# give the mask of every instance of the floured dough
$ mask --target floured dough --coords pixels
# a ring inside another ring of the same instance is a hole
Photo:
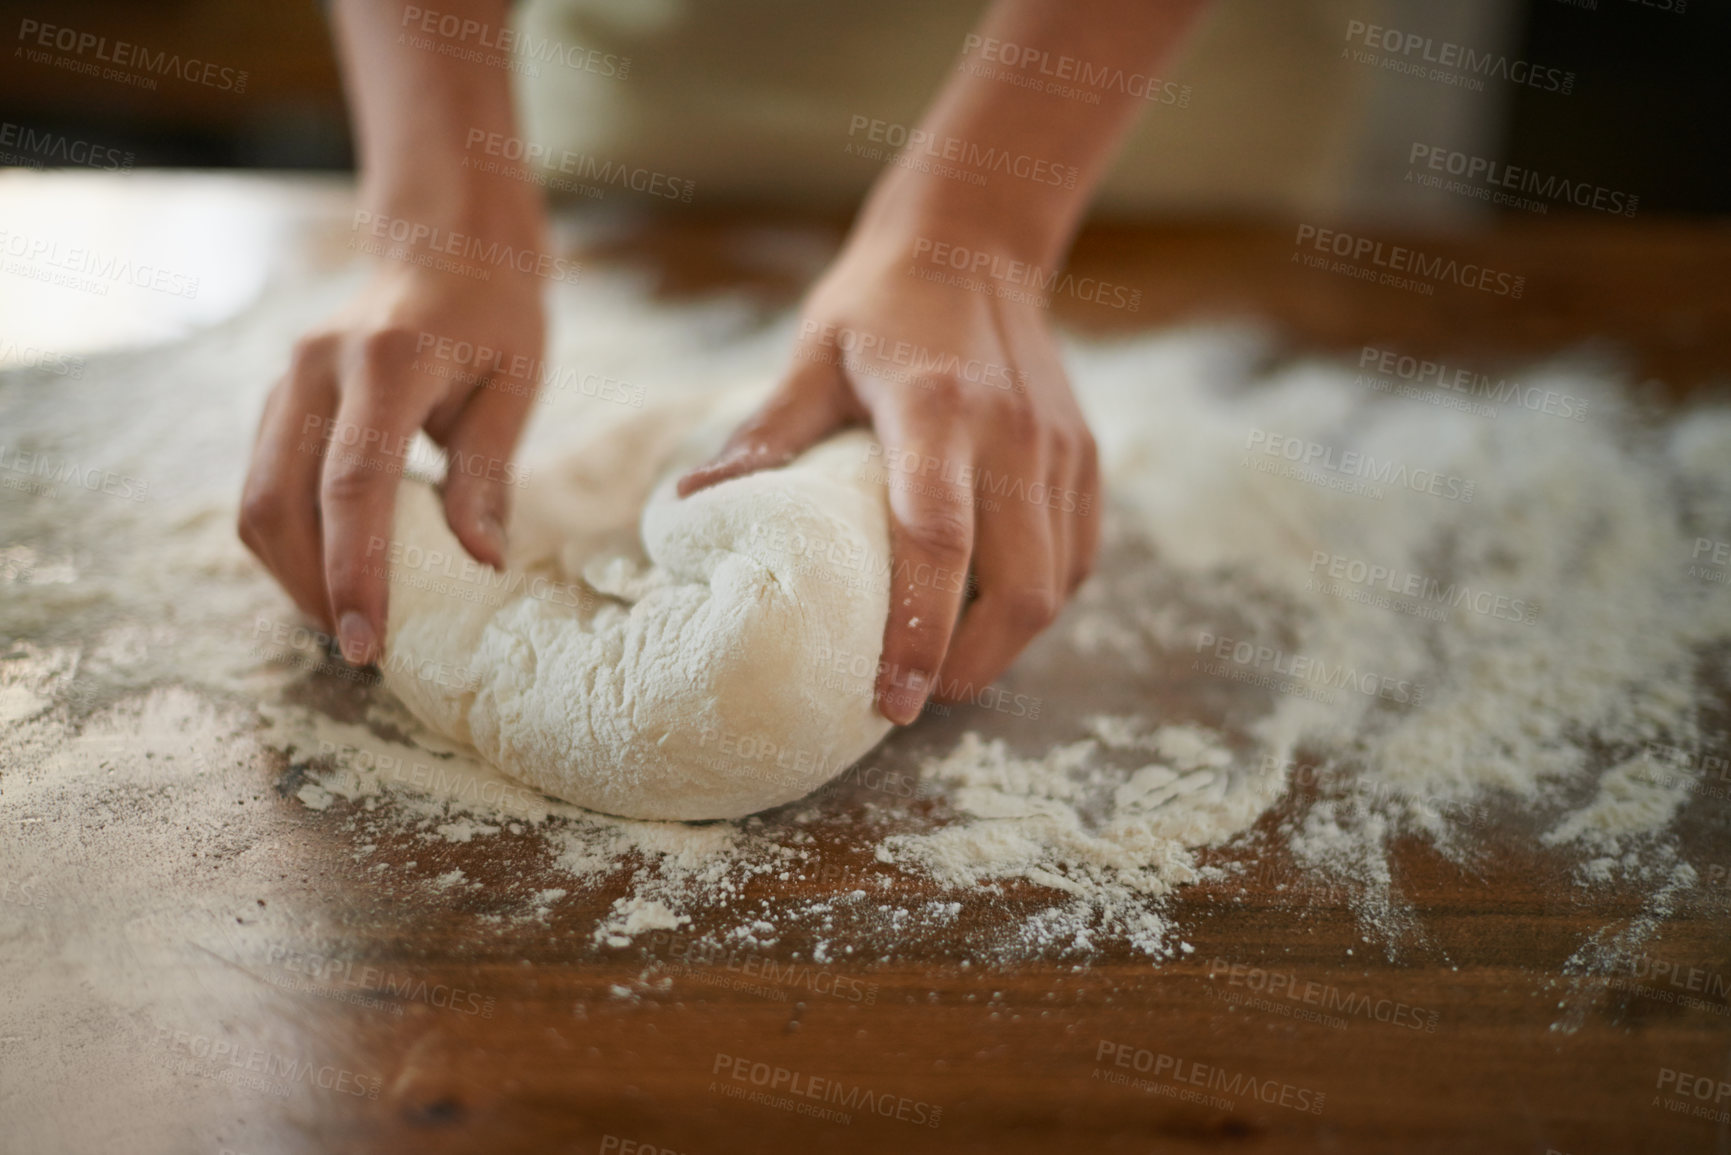
[[[738,478],[680,500],[673,492],[673,475],[714,449],[726,427],[690,405],[646,413],[619,424],[553,467],[530,471],[514,512],[505,573],[475,564],[451,533],[434,489],[413,480],[402,485],[390,561],[390,612],[383,680],[414,714],[435,731],[472,747],[501,770],[555,797],[598,811],[635,818],[696,820],[738,817],[797,799],[839,773],[878,742],[891,726],[874,708],[872,692],[887,612],[887,514],[883,484],[866,467],[873,440],[863,431],[838,434],[782,468]]]

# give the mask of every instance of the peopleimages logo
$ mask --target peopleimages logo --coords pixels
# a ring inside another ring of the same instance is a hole
[[[1301,469],[1319,470],[1375,485],[1385,485],[1471,504],[1476,490],[1476,482],[1430,469],[1412,469],[1401,463],[1353,450],[1339,451],[1322,443],[1253,428],[1247,436],[1245,449],[1290,462]]]
[[[1731,543],[1698,536],[1694,543],[1687,575],[1713,584],[1731,585],[1731,549]]]
[[[82,245],[67,246],[55,239],[0,228],[0,254],[6,258],[4,272],[104,296],[112,285],[124,284],[172,296],[195,299],[199,291],[199,278],[164,266],[135,261],[131,257]]]
[[[1731,756],[1707,750],[1696,750],[1654,741],[1645,742],[1643,753],[1648,762],[1661,764],[1683,772],[1731,783]]]
[[[1361,350],[1359,369],[1371,369],[1374,374],[1367,383],[1383,392],[1381,379],[1406,383],[1416,387],[1427,387],[1498,405],[1510,405],[1565,420],[1584,421],[1590,406],[1590,400],[1554,390],[1547,390],[1445,363],[1432,361],[1368,345]],[[1358,383],[1366,383],[1362,373]]]
[[[1480,615],[1514,623],[1531,625],[1537,621],[1538,605],[1533,601],[1500,594],[1464,583],[1448,582],[1391,566],[1315,549],[1308,571],[1315,578],[1320,571],[1333,581],[1451,609],[1464,607]]]
[[[465,601],[498,604],[505,598],[526,595],[535,600],[582,610],[595,606],[596,598],[585,585],[555,581],[541,574],[529,575],[522,571],[500,571],[469,556],[465,550],[441,551],[372,535],[364,555],[371,572],[379,572],[418,588],[434,588]],[[441,579],[451,584],[447,588],[429,584]]]
[[[1272,1079],[1231,1072],[1224,1068],[1125,1044],[1102,1039],[1097,1046],[1096,1062],[1109,1058],[1114,1066],[1151,1074],[1156,1078],[1176,1084],[1202,1088],[1230,1096],[1248,1096],[1259,1102],[1310,1114],[1321,1114],[1325,1103],[1325,1093]],[[1096,1068],[1094,1078],[1102,1078],[1101,1068]]]
[[[1061,54],[1055,56],[1048,50],[969,33],[965,38],[962,55],[969,60],[977,51],[979,61],[1002,65],[1012,70],[1018,87],[1033,88],[1094,104],[1100,103],[1102,92],[1115,92],[1150,102],[1187,107],[1191,98],[1190,86]],[[991,75],[974,69],[973,75]]]
[[[275,984],[308,993],[335,996],[347,994],[379,995],[400,1002],[415,1002],[465,1015],[493,1018],[495,998],[375,966],[298,950],[279,945],[271,945],[267,952],[268,963],[306,983],[282,982]],[[400,1015],[400,1006],[386,1006]]]
[[[416,336],[416,359],[410,367],[438,378],[521,396],[533,395],[537,390],[567,390],[602,401],[642,408],[647,394],[643,388],[622,380],[565,366],[467,341],[449,338],[423,330]]]
[[[1412,143],[1408,163],[1430,169],[1430,173],[1419,173],[1418,182],[1512,207],[1547,211],[1547,201],[1562,201],[1577,207],[1632,217],[1637,214],[1638,196],[1552,175],[1544,176],[1532,169],[1420,142]],[[1483,188],[1459,182],[1440,183],[1441,177],[1433,174],[1444,174],[1495,188]],[[1528,202],[1514,192],[1538,199]],[[1408,180],[1415,179],[1409,170]]]
[[[159,1025],[156,1036],[157,1042],[171,1051],[277,1081],[285,1087],[298,1083],[353,1096],[377,1100],[382,1086],[381,1076],[360,1074],[331,1064],[317,1066],[311,1061],[259,1047],[244,1047],[230,1040]]]
[[[933,350],[923,345],[865,330],[808,320],[802,323],[796,356],[829,364],[848,364],[843,354],[852,354],[856,365],[868,358],[907,370],[907,379],[921,381],[937,379],[962,381],[1007,392],[1026,393],[1025,375],[1007,365],[973,358],[963,359],[958,353]],[[835,351],[835,357],[826,358],[816,353],[818,349]],[[861,371],[874,375],[884,375],[870,367],[862,367]]]
[[[439,37],[449,43],[440,47],[441,54],[475,61],[478,54],[455,51],[455,46],[473,44],[484,50],[492,50],[520,65],[529,62],[558,64],[573,70],[584,71],[606,78],[625,79],[630,72],[630,57],[621,57],[564,43],[512,27],[499,27],[454,13],[405,4],[400,26],[412,33]],[[515,69],[532,76],[539,72],[531,69]]]
[[[1630,964],[1630,974],[1639,979],[1649,979],[1683,991],[1706,993],[1722,999],[1731,998],[1731,985],[1724,975],[1701,967],[1691,966],[1642,954]]]
[[[1383,270],[1381,275],[1398,280],[1414,278],[1424,281],[1452,283],[1461,287],[1519,299],[1523,295],[1525,278],[1475,263],[1432,255],[1408,247],[1309,224],[1299,224],[1295,241],[1294,261],[1299,261],[1306,248],[1352,262],[1369,261],[1370,268],[1362,271],[1353,266],[1333,271],[1349,272],[1367,279],[1378,279],[1377,270]]]
[[[1461,86],[1482,88],[1482,78],[1502,79],[1516,84],[1566,95],[1573,91],[1575,72],[1540,65],[1493,52],[1484,52],[1453,42],[1349,19],[1345,39],[1376,51],[1392,54],[1414,66],[1399,71],[1419,72],[1424,65],[1434,65],[1425,78],[1458,84],[1466,80],[1477,80],[1478,84]]]
[[[1076,166],[1057,165],[1049,161],[948,135],[940,136],[919,128],[855,114],[850,117],[849,141],[863,133],[865,146],[878,145],[881,149],[863,152],[850,143],[849,148],[870,159],[888,159],[890,149],[906,155],[916,154],[953,163],[979,174],[991,173],[1064,188],[1075,188],[1080,173]]]
[[[495,809],[505,808],[532,819],[545,814],[550,803],[548,798],[529,787],[491,777],[478,777],[453,768],[441,762],[407,762],[400,756],[320,739],[318,753],[319,758],[336,760],[338,765],[372,773],[393,783],[431,794],[457,804]]]
[[[23,18],[20,23],[17,39],[25,44],[13,53],[35,63],[50,63],[67,70],[123,82],[154,91],[157,77],[171,76],[186,82],[241,94],[245,92],[249,73],[192,57],[183,58],[177,53],[171,53],[66,27]],[[47,56],[52,50],[77,58],[88,58],[89,64],[65,57],[54,59]]]
[[[0,366],[15,362],[22,367],[45,372],[57,376],[78,378],[83,376],[87,363],[85,358],[29,344],[21,344],[15,339],[0,339]]]
[[[99,467],[87,466],[72,460],[38,452],[20,451],[17,447],[0,443],[0,474],[16,474],[26,478],[40,479],[43,484],[36,492],[46,496],[53,496],[53,485],[62,485],[136,502],[147,500],[149,485],[147,481]],[[16,484],[6,488],[19,488]]]
[[[1343,662],[1330,665],[1326,659],[1288,652],[1278,647],[1262,646],[1201,630],[1194,651],[1199,654],[1209,651],[1218,662],[1258,671],[1267,671],[1277,677],[1332,689],[1349,688],[1366,695],[1405,704],[1416,704],[1423,701],[1427,693],[1425,685],[1359,669]]]
[[[1731,1098],[1731,1082],[1708,1075],[1699,1075],[1669,1067],[1660,1067],[1658,1073],[1655,1090],[1661,1092],[1672,1092],[1683,1097],[1675,1100],[1663,1099],[1656,1093],[1652,1104],[1677,1113],[1686,1113],[1718,1122],[1731,1122],[1731,1112],[1726,1109],[1727,1103]]]
[[[133,153],[48,131],[35,129],[8,121],[0,121],[0,148],[22,150],[16,153],[0,151],[0,162],[21,167],[41,168],[48,165],[92,167],[105,171],[132,172],[135,157]]]
[[[943,1107],[854,1085],[849,1086],[836,1079],[808,1075],[780,1066],[717,1052],[713,1060],[711,1091],[743,1092],[745,1087],[732,1088],[721,1079],[764,1089],[751,1100],[797,1113],[830,1118],[845,1123],[851,1122],[851,1116],[838,1117],[817,1104],[831,1104],[850,1110],[863,1110],[874,1114],[936,1129],[940,1125]]]
[[[804,783],[814,775],[839,773],[847,762],[829,750],[810,750],[782,745],[761,734],[720,729],[706,725],[698,733],[698,746],[711,753],[710,766],[738,770],[742,764],[749,767],[755,776],[770,779],[781,778],[790,783]]]
[[[534,169],[543,168],[599,185],[613,185],[658,198],[690,203],[696,190],[693,182],[645,168],[632,166],[567,149],[555,151],[546,145],[479,128],[470,128],[464,147],[469,152],[479,151],[485,156]],[[471,156],[465,156],[461,168],[478,167]]]
[[[1396,809],[1428,818],[1432,816],[1457,829],[1475,829],[1490,826],[1494,820],[1492,809],[1484,803],[1415,793],[1384,781],[1368,779],[1358,773],[1337,767],[1265,756],[1262,763],[1264,773],[1285,776],[1293,788],[1304,786],[1315,788],[1327,798],[1352,797],[1366,810],[1381,811]],[[1306,891],[1327,895],[1347,893],[1345,889],[1334,885],[1319,885],[1314,878],[1306,877]],[[1458,760],[1472,756],[1464,747],[1456,746],[1454,757]],[[1266,877],[1271,879],[1284,878],[1285,873],[1277,869]]]
[[[1038,265],[985,250],[971,248],[921,236],[914,241],[915,275],[1011,299],[1047,307],[1053,295],[1070,295],[1080,300],[1134,312],[1140,308],[1141,290]],[[920,269],[919,264],[931,265],[933,269]],[[996,288],[986,284],[980,277],[996,284]]]
[[[844,1001],[869,1006],[877,1002],[879,983],[869,983],[858,977],[839,973],[821,965],[815,968],[799,962],[779,963],[774,959],[680,933],[662,930],[652,932],[647,939],[652,950],[664,950],[669,957],[686,966],[686,976],[704,981],[704,967],[718,972],[710,978],[725,978],[725,974],[733,974]],[[761,988],[777,1001],[786,1001],[786,991]]]
[[[1210,964],[1210,980],[1218,974],[1225,976],[1227,987],[1240,987],[1268,999],[1281,999],[1347,1015],[1357,1015],[1373,1021],[1425,1033],[1435,1033],[1440,1016],[1438,1012],[1387,998],[1374,999],[1366,994],[1349,992],[1331,984],[1301,979],[1294,973],[1265,969],[1216,957]]]
[[[911,449],[886,447],[874,440],[866,450],[862,465],[887,470],[890,475],[902,475],[971,491],[983,497],[1022,502],[1070,514],[1087,516],[1092,510],[1092,495],[1067,487],[1062,488],[1037,480],[1031,483],[1021,475],[995,472],[988,468],[965,461],[940,458]]]
[[[389,241],[412,250],[426,249],[427,253],[475,261],[497,268],[504,268],[557,281],[576,282],[580,273],[580,266],[562,257],[445,229],[418,221],[356,209],[351,231],[358,236]]]

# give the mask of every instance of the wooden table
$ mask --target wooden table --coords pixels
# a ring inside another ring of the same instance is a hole
[[[963,913],[948,939],[900,944],[890,922],[864,911],[853,922],[854,959],[816,968],[800,931],[750,953],[692,958],[679,934],[647,933],[626,949],[597,946],[593,929],[623,890],[623,875],[526,918],[491,894],[565,885],[533,832],[455,844],[386,837],[360,866],[346,803],[316,812],[296,801],[306,762],[244,753],[213,758],[195,811],[167,807],[119,782],[187,752],[190,732],[209,748],[245,750],[245,703],[225,703],[214,717],[171,697],[162,716],[105,752],[67,746],[90,773],[92,806],[72,815],[18,802],[3,810],[15,876],[0,899],[0,969],[21,976],[0,999],[0,1151],[501,1152],[996,1151],[1701,1152],[1731,1149],[1731,1124],[1667,1111],[1660,1099],[1678,1097],[1731,1078],[1731,888],[1723,866],[1679,892],[1647,942],[1668,971],[1620,982],[1570,961],[1589,937],[1652,911],[1652,887],[1582,890],[1518,815],[1493,814],[1489,857],[1466,871],[1419,842],[1400,845],[1395,866],[1415,926],[1394,953],[1368,941],[1346,895],[1307,888],[1271,833],[1298,797],[1206,861],[1254,863],[1249,880],[1188,887],[1170,908],[1192,952],[1159,965],[1123,949],[1089,961],[972,962],[981,925],[1040,896],[1013,888]],[[1489,362],[1607,340],[1669,394],[1721,380],[1731,363],[1731,238],[1718,223],[1514,222],[1476,236],[1423,242],[1526,275],[1521,301],[1455,289],[1420,298],[1293,264],[1295,226],[1224,224],[1093,229],[1079,241],[1075,268],[1142,290],[1136,313],[1060,301],[1064,322],[1092,332],[1150,328],[1196,314],[1251,316],[1277,325],[1295,349],[1384,347]],[[767,266],[733,259],[749,220],[677,218],[608,231],[583,256],[647,266],[669,298],[729,285],[788,302],[818,264]],[[270,219],[274,259],[315,270],[338,266],[345,192],[318,183],[154,176],[102,196],[241,199]],[[849,832],[873,799],[861,785],[828,794],[814,869],[791,881],[757,880],[751,897],[816,898],[886,872]],[[1731,791],[1698,794],[1677,830],[1689,860],[1731,865]],[[287,1096],[213,1079],[214,1053],[313,1066]],[[42,823],[76,823],[90,856],[17,860]],[[854,1106],[847,1124],[787,1109],[817,1078],[843,1084]],[[315,673],[296,692],[339,716],[355,716],[369,689]],[[69,1041],[87,1030],[130,1041],[88,1058]],[[430,898],[427,883],[456,868],[481,885]],[[7,644],[86,646],[46,625]],[[67,187],[32,184],[27,196],[63,195]],[[0,207],[26,192],[0,181]],[[787,1103],[738,1098],[767,1088]]]

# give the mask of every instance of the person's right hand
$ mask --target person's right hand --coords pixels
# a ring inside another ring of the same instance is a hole
[[[494,366],[537,366],[543,350],[545,318],[538,279],[498,267],[487,281],[387,260],[360,294],[329,323],[297,342],[288,371],[269,393],[252,456],[240,510],[239,535],[305,612],[337,637],[344,658],[359,665],[377,660],[383,652],[388,588],[388,554],[398,485],[415,431],[423,429],[451,458],[442,498],[450,529],[477,561],[501,567],[509,502],[508,464],[533,402],[534,371],[507,374]],[[451,355],[460,342],[494,351],[483,364]]]

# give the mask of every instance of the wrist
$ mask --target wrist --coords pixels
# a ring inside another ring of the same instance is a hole
[[[548,234],[546,209],[537,189],[531,185],[464,171],[446,171],[435,174],[396,174],[362,181],[359,199],[360,208],[376,217],[405,222],[412,233],[436,230],[446,233],[460,233],[520,247],[544,248]]]
[[[863,207],[853,232],[879,240],[927,251],[939,245],[1000,256],[1033,265],[1053,266],[1063,261],[1080,203],[1061,188],[993,189],[894,166],[877,182]]]
[[[565,280],[574,277],[574,266],[554,250],[544,207],[536,200],[499,196],[496,190],[484,190],[473,196],[447,184],[432,197],[374,187],[364,188],[353,217],[350,247],[427,274],[457,274],[487,284],[490,295],[525,293],[538,301],[544,279]]]

